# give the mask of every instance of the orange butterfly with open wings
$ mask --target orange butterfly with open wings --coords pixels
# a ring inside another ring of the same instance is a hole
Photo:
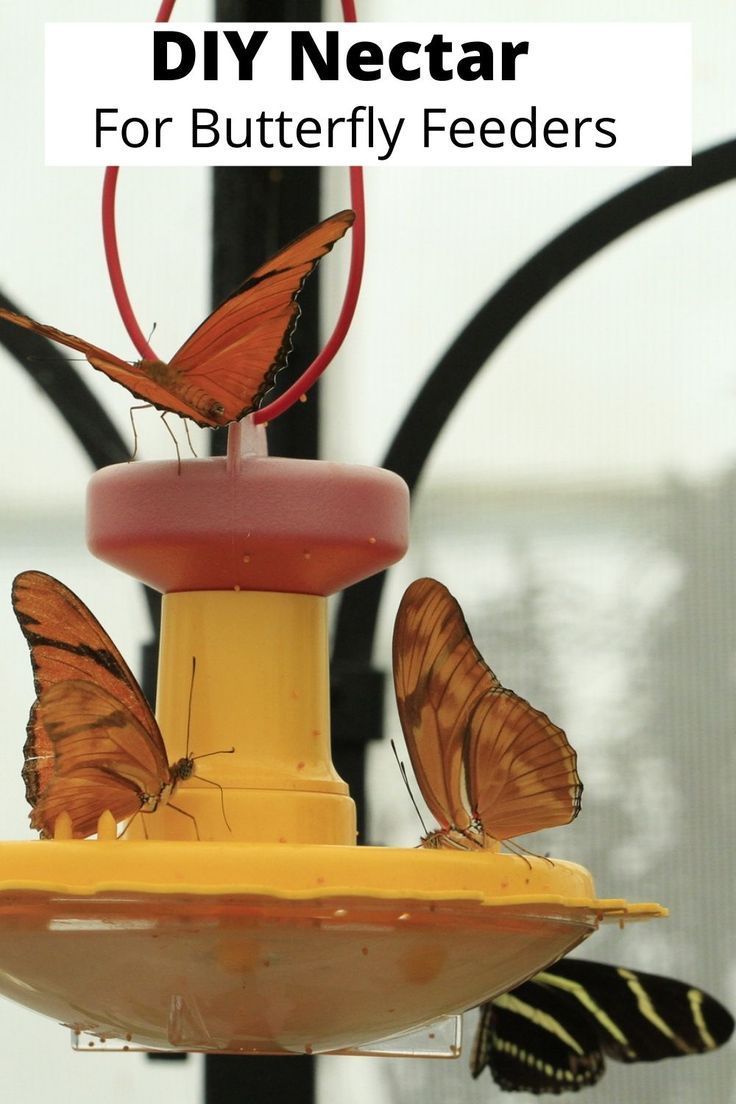
[[[396,618],[393,641],[393,664],[396,698],[403,732],[417,781],[429,809],[442,827],[423,839],[424,846],[472,849],[572,821],[579,811],[582,786],[576,770],[576,756],[563,731],[521,697],[503,687],[476,649],[459,605],[442,583],[428,577],[413,582],[404,594]]]
[[[91,365],[128,389],[135,396],[161,410],[190,418],[202,427],[226,426],[258,408],[291,351],[291,339],[300,311],[296,297],[320,258],[328,253],[354,222],[354,211],[344,209],[304,233],[262,265],[198,327],[169,362],[141,360],[131,364],[82,339],[8,310],[0,309],[0,317],[84,354]]]
[[[139,686],[113,642],[81,600],[58,580],[41,572],[27,571],[15,577],[12,592],[13,609],[30,648],[37,698],[30,711],[22,774],[25,782],[31,825],[45,837],[53,837],[56,818],[64,811],[70,815],[74,839],[96,833],[98,818],[108,809],[119,822],[140,811],[151,812],[169,799],[180,781],[192,776],[195,760],[190,755],[169,766],[164,742],[152,711]]]

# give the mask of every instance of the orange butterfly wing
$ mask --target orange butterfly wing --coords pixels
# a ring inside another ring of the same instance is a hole
[[[195,419],[201,416],[197,409],[162,390],[162,386],[147,374],[142,365],[149,365],[149,372],[155,370],[161,376],[167,371],[167,364],[142,361],[131,364],[101,348],[76,336],[0,307],[0,318],[82,353],[91,365],[125,387],[136,397],[159,408]]]
[[[31,710],[24,752],[25,761],[22,774],[26,784],[26,798],[36,808],[44,799],[57,774],[58,742],[47,729],[45,707],[40,704],[53,687],[60,686],[59,695],[63,696],[65,683],[90,683],[107,694],[145,735],[158,773],[168,772],[166,751],[156,720],[137,682],[106,632],[80,599],[58,580],[41,572],[29,571],[17,576],[13,585],[12,600],[15,613],[30,648],[37,700]]]
[[[400,718],[412,764],[425,801],[441,825],[465,830],[475,822],[467,839],[472,847],[478,822],[488,837],[501,840],[569,822],[579,812],[582,787],[576,768],[576,755],[562,730],[518,695],[502,687],[475,647],[458,603],[441,583],[425,577],[409,586],[399,607],[394,635],[394,677]]]
[[[57,683],[42,692],[35,706],[35,718],[50,743],[53,759],[53,768],[30,813],[31,825],[45,836],[52,836],[56,819],[65,810],[71,818],[74,838],[83,838],[95,832],[100,815],[108,809],[117,821],[126,819],[141,809],[149,798],[158,799],[172,779],[165,755],[151,735],[124,706],[105,690],[95,684],[72,679]]]
[[[463,751],[468,724],[477,702],[500,684],[475,647],[459,605],[446,588],[434,579],[424,578],[412,583],[403,596],[397,615],[393,640],[393,668],[397,705],[404,735],[416,778],[428,807],[443,827],[467,828],[471,821],[463,780]]]
[[[582,787],[576,768],[576,754],[562,729],[552,723],[548,716],[511,691],[501,688],[485,694],[477,704],[470,719],[465,750],[466,782],[473,810],[487,834],[498,841],[570,822],[579,813]]]
[[[291,349],[291,337],[300,313],[297,297],[305,281],[319,261],[352,226],[355,216],[351,209],[333,215],[297,238],[258,269],[204,321],[171,359],[170,368],[186,379],[186,388],[199,388],[223,407],[222,424],[239,419],[259,406],[279,370],[284,367]]]
[[[82,353],[94,367],[127,388],[132,394],[162,410],[188,417],[201,426],[214,427],[236,421],[257,408],[270,388],[278,371],[285,366],[291,347],[291,337],[299,315],[298,296],[305,281],[318,262],[348,230],[356,217],[352,210],[337,213],[301,235],[258,269],[200,325],[169,362],[141,360],[131,365],[103,349],[80,338],[11,311],[0,309],[0,317]]]

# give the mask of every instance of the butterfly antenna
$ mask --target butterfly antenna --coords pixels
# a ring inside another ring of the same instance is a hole
[[[30,364],[45,364],[53,366],[58,363],[56,357],[29,355],[23,359]],[[72,363],[88,363],[86,356],[76,357],[70,356],[65,354],[64,359]]]
[[[390,744],[400,772],[411,801],[414,807],[420,822],[424,835],[428,835],[428,830],[425,824],[421,813],[412,791],[408,778],[407,772],[404,764],[400,759],[393,739],[391,739]]]
[[[185,759],[189,760],[191,758],[189,753],[191,729],[191,723],[193,699],[193,693],[196,670],[196,657],[192,656],[192,669],[188,704],[187,723],[187,731],[186,742]]]
[[[172,809],[191,820],[193,825],[197,840],[201,842],[201,840],[196,819],[192,814],[185,811],[184,809],[169,802],[168,804],[168,808]]]

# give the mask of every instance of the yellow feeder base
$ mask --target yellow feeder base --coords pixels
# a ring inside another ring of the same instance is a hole
[[[605,919],[642,919],[666,914],[659,906],[596,899],[591,874],[575,864],[500,853],[356,847],[355,807],[331,760],[326,595],[395,562],[406,547],[408,492],[392,474],[316,462],[293,462],[249,453],[239,427],[232,427],[229,459],[106,468],[89,484],[89,545],[102,557],[164,591],[157,714],[171,763],[191,753],[196,773],[176,789],[173,804],[133,818],[122,841],[108,812],[100,817],[97,840],[72,840],[68,813],[58,816],[54,840],[0,844],[0,993],[85,1034],[135,1047],[232,1053],[317,1054],[367,1045],[432,1024],[514,987],[572,949]]]
[[[320,1053],[358,1046],[417,1028],[468,1008],[513,987],[572,949],[606,920],[646,919],[667,914],[659,905],[595,899],[591,874],[573,863],[504,854],[314,845],[56,840],[0,843],[0,993],[82,1032],[136,1047],[228,1053]]]

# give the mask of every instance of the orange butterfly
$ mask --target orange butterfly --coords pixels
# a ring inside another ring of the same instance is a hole
[[[89,363],[146,403],[188,418],[205,427],[225,426],[258,408],[291,351],[291,339],[300,311],[296,297],[318,261],[344,235],[355,219],[353,210],[343,210],[311,228],[261,266],[199,326],[168,363],[143,359],[131,364],[82,339],[2,308],[0,317],[84,354]]]
[[[11,598],[17,619],[29,645],[37,695],[29,717],[22,773],[31,810],[30,823],[44,838],[53,837],[56,818],[63,812],[70,814],[74,838],[83,838],[97,831],[97,819],[108,809],[118,823],[140,811],[151,812],[169,799],[180,781],[192,776],[195,761],[190,755],[170,765],[158,724],[138,684],[110,638],[81,600],[59,581],[43,573],[30,570],[15,577]]]
[[[425,801],[442,828],[422,839],[425,846],[472,849],[571,821],[579,812],[582,786],[576,770],[576,756],[563,731],[530,704],[502,685],[476,649],[458,603],[443,585],[429,577],[412,582],[400,603],[393,636],[393,670],[398,710],[412,765]]]

